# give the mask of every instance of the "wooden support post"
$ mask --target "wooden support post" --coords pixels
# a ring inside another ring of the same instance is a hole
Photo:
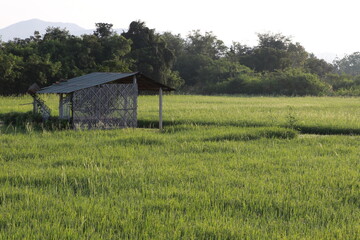
[[[71,105],[70,104],[71,110],[70,108],[71,113],[70,118],[71,124],[73,129],[75,129],[74,118],[74,93],[71,93],[70,97],[70,101]]]
[[[162,130],[163,126],[162,111],[162,96],[163,92],[161,87],[159,90],[159,129]]]
[[[132,112],[133,114],[131,115],[132,119],[132,127],[137,127],[137,99],[139,94],[138,91],[138,87],[137,78],[135,74],[133,77],[133,92],[135,93],[137,93],[132,96],[133,100],[133,108]]]
[[[37,97],[33,96],[33,114],[37,114],[38,112],[37,103],[36,98]]]
[[[124,106],[123,119],[122,117],[123,123],[123,127],[127,128],[128,126],[129,128],[128,124],[129,120],[128,119],[129,116],[127,115],[129,114],[128,101],[129,96],[127,92],[126,95],[123,91],[122,96],[124,99]]]
[[[63,114],[64,115],[63,109],[64,111],[63,102],[63,95],[61,92],[59,95],[59,118],[62,119],[64,118]]]

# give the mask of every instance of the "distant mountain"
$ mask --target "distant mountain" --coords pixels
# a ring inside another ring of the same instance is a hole
[[[33,19],[24,21],[13,24],[0,30],[0,39],[5,42],[17,38],[24,39],[34,35],[34,31],[38,31],[42,34],[46,33],[46,28],[51,27],[59,27],[62,29],[66,28],[72,35],[79,36],[83,34],[92,34],[95,29],[86,29],[81,27],[76,24],[72,23],[52,22],[43,21],[38,19]],[[114,29],[116,32],[121,33],[125,29]]]

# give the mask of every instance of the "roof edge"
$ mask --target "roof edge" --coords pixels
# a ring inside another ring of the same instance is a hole
[[[154,91],[161,88],[165,91],[175,91],[175,89],[158,82],[137,71],[138,72],[119,73],[121,72],[95,72],[87,74],[73,78],[63,81],[56,82],[49,86],[43,87],[35,93],[44,94],[68,94],[83,89],[117,81],[123,79],[127,79],[128,82],[130,77],[135,76],[138,78],[138,83],[142,82],[143,90]]]

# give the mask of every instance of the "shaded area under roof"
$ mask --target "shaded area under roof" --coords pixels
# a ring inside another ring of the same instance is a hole
[[[109,83],[128,84],[133,82],[133,77],[136,76],[139,91],[158,91],[161,87],[165,91],[171,91],[176,90],[172,88],[157,82],[153,80],[138,72],[128,73],[122,73],[100,72],[96,72],[78,77],[73,78],[66,81],[62,81],[58,83],[54,83],[52,86],[45,87],[35,93],[62,93],[66,94],[74,92],[83,89],[103,84]]]

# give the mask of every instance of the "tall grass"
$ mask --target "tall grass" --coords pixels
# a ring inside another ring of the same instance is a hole
[[[168,125],[181,124],[236,126],[242,127],[253,126],[272,126],[291,127],[299,130],[304,133],[327,134],[360,134],[360,102],[360,98],[320,97],[247,97],[209,96],[168,96],[164,98],[164,117]],[[145,125],[156,125],[157,113],[157,106],[156,97],[143,96],[139,98],[139,117],[140,123],[145,122]]]
[[[360,134],[360,98],[324,97],[240,97],[218,96],[198,96],[168,95],[164,97],[164,118],[165,124],[174,125],[182,124],[249,127],[250,126],[270,126],[291,127],[299,130],[304,133],[327,134]],[[138,118],[140,127],[156,127],[158,124],[158,101],[157,96],[140,96],[138,102]],[[32,101],[30,96],[22,97],[0,97],[0,114],[11,112],[24,112],[31,111],[33,105],[22,105]],[[58,97],[55,95],[43,95],[45,102],[49,105],[52,110],[52,114],[56,116],[58,113]]]
[[[358,239],[360,235],[360,195],[359,136],[297,135],[296,126],[313,126],[358,129],[355,119],[360,112],[356,111],[358,99],[342,98],[256,98],[181,96],[166,96],[164,104],[165,130],[161,132],[155,129],[131,129],[79,131],[36,131],[26,132],[2,131],[0,137],[0,239]],[[139,119],[146,124],[155,124],[157,117],[157,98],[147,96],[139,98]],[[282,127],[291,124],[290,117],[294,119],[292,129]],[[330,108],[341,115],[332,115]],[[1,104],[0,111],[7,112]],[[327,120],[320,121],[317,117]]]

